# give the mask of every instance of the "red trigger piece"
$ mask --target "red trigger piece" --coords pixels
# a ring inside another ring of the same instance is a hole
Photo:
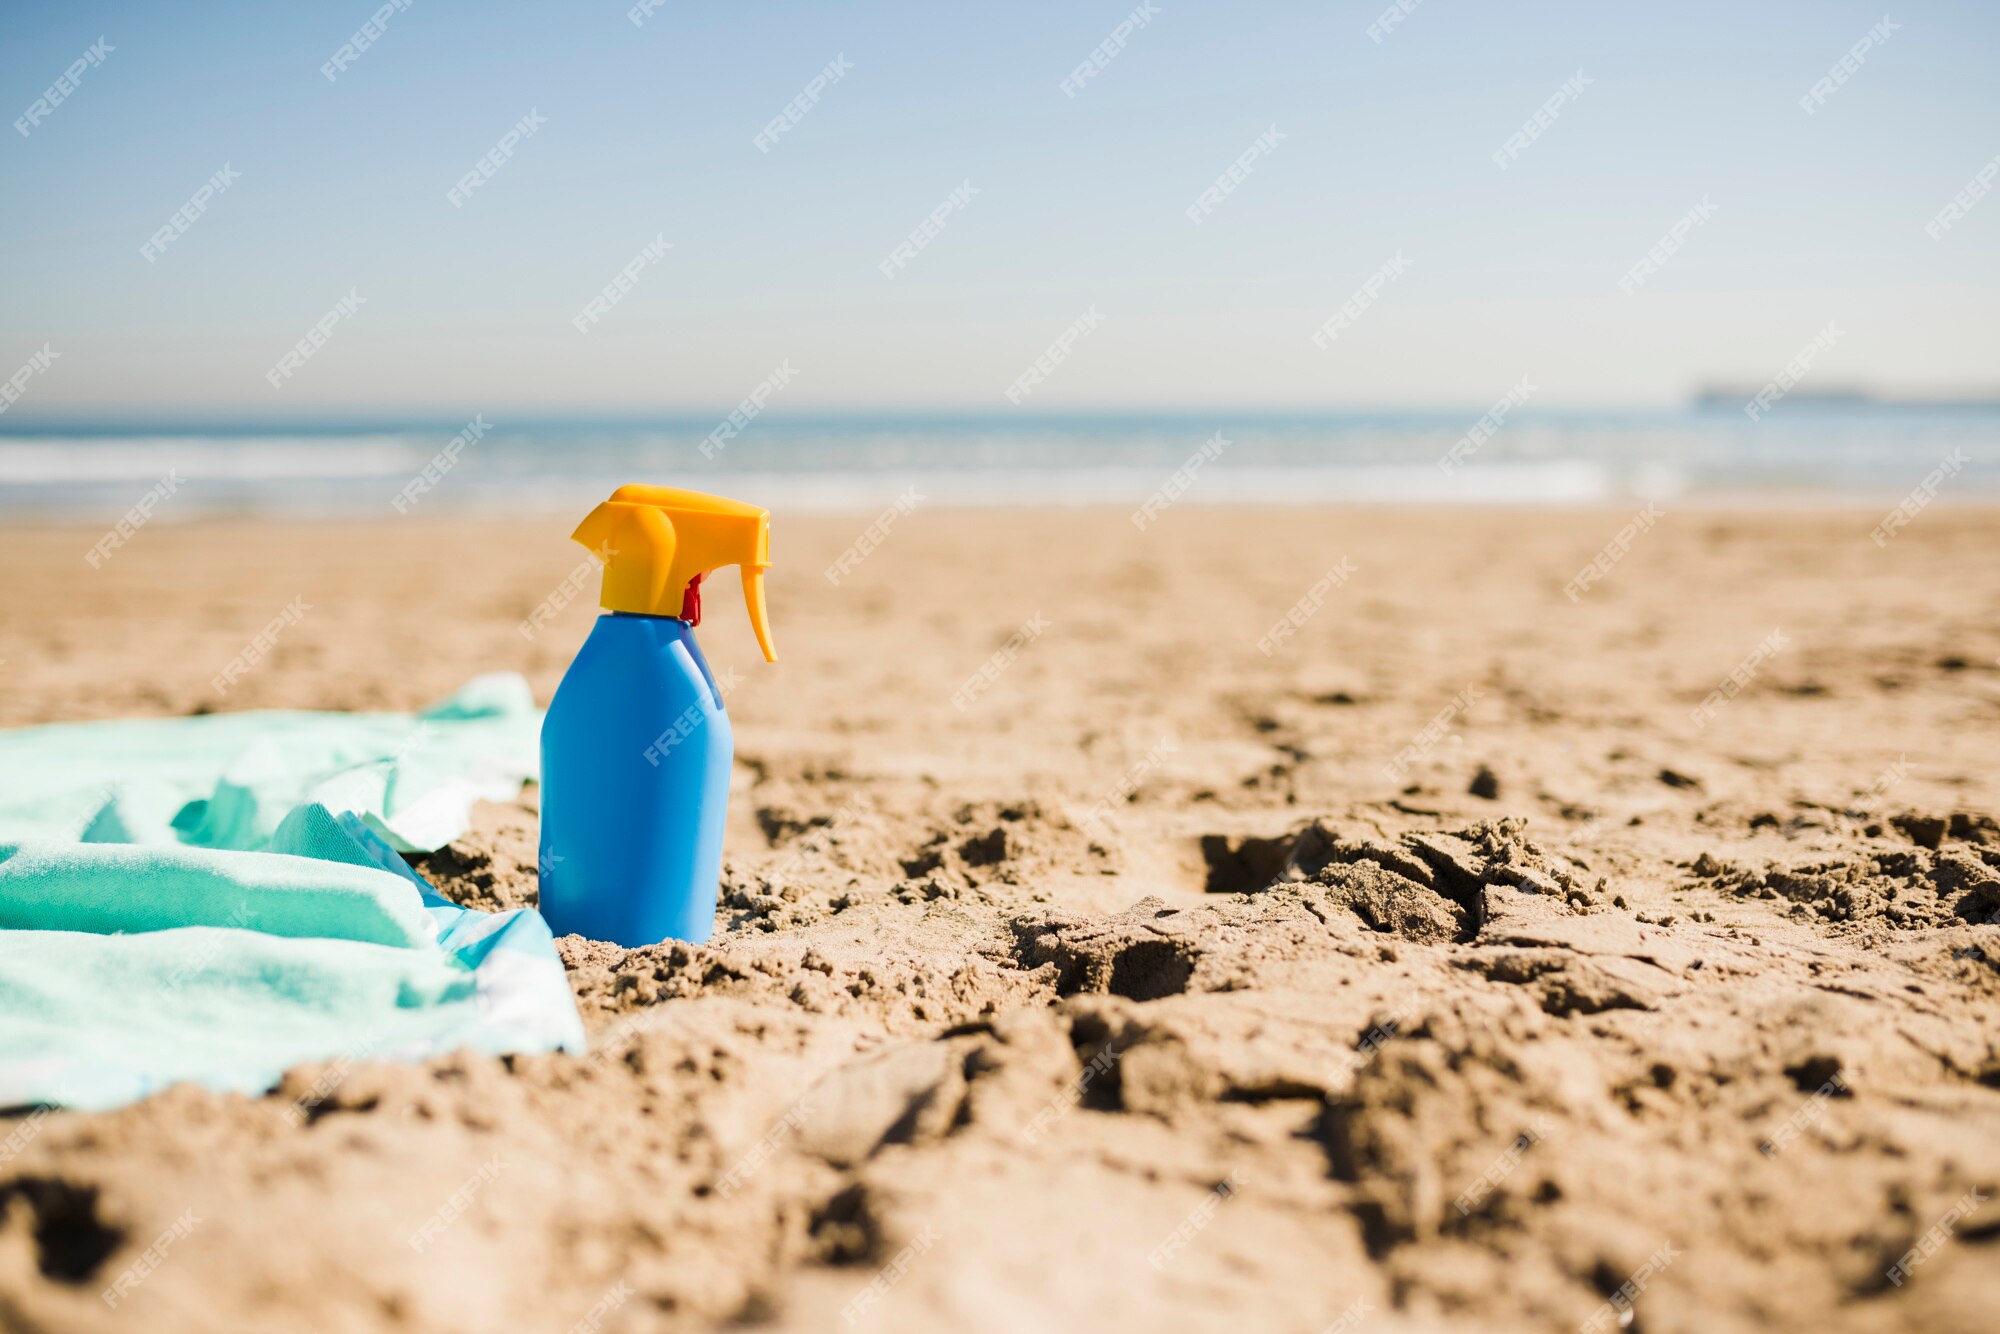
[[[692,626],[698,626],[701,618],[700,584],[705,575],[697,573],[690,580],[684,593],[681,614],[681,618]]]

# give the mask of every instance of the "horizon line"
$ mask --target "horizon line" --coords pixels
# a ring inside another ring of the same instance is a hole
[[[1365,405],[1293,406],[1206,405],[1165,407],[1099,406],[1042,409],[902,406],[766,409],[755,417],[762,425],[797,426],[885,423],[924,425],[1015,423],[1025,427],[1228,419],[1271,422],[1353,421],[1475,416],[1491,407],[1477,403],[1421,405],[1391,402]],[[0,437],[45,434],[182,434],[225,430],[235,433],[355,433],[463,425],[468,409],[431,406],[363,412],[311,409],[278,415],[248,410],[136,409],[106,412],[49,410],[0,416]],[[490,428],[575,427],[710,426],[739,410],[739,406],[564,410],[501,405],[477,409],[472,416],[504,418]],[[1687,416],[1723,413],[1756,396],[1756,387],[1706,386],[1674,402],[1643,401],[1522,405],[1514,409],[1516,417],[1587,418],[1615,415]],[[1797,411],[2000,411],[2000,392],[1956,395],[1891,396],[1845,387],[1816,392],[1800,389],[1790,395]]]

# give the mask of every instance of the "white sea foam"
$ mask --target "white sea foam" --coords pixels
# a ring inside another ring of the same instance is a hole
[[[404,435],[364,436],[337,439],[275,436],[239,438],[162,436],[88,437],[29,436],[0,440],[0,485],[148,481],[172,469],[192,477],[224,477],[241,480],[386,477],[405,475],[435,451],[435,446]]]
[[[762,415],[716,460],[699,450],[715,423],[706,417],[645,423],[511,424],[502,414],[424,494],[424,512],[569,512],[632,480],[661,482],[749,498],[786,511],[876,511],[910,485],[932,506],[1102,505],[1129,508],[1166,492],[1176,505],[1302,503],[1576,505],[1755,495],[1767,499],[1900,497],[1945,448],[1961,448],[1971,461],[1946,503],[2000,493],[2000,410],[1801,412],[1752,424],[1726,412],[1520,413],[1464,449],[1478,413],[1269,415],[1049,419],[872,417],[788,421]],[[211,513],[381,514],[461,427],[457,422],[343,434],[320,432],[0,433],[0,512],[17,518],[115,515],[168,472],[185,479],[168,519]],[[1193,451],[1218,432],[1232,443],[1194,476],[1177,477]],[[1439,466],[1455,447],[1464,455],[1458,468]]]

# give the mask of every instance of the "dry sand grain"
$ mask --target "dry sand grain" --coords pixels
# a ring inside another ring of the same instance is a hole
[[[0,1324],[11,1329],[1257,1330],[1616,1329],[1622,1288],[1641,1331],[1991,1329],[2000,1289],[2000,525],[1993,511],[1935,509],[1880,551],[1861,512],[1672,511],[1576,603],[1562,589],[1628,517],[1606,513],[1180,509],[1141,534],[1115,512],[913,513],[838,587],[820,574],[861,524],[778,516],[771,600],[782,665],[760,666],[738,607],[712,596],[703,637],[719,670],[735,669],[738,749],[723,902],[713,942],[627,950],[571,937],[562,946],[596,1049],[590,1057],[307,1067],[261,1101],[180,1088],[119,1113],[0,1121]],[[481,670],[522,669],[545,700],[594,614],[586,596],[531,639],[517,625],[578,563],[561,523],[409,520],[366,524],[155,523],[94,572],[75,529],[0,532],[0,724],[223,707],[414,708]],[[485,907],[534,902],[534,790],[423,865],[447,893]],[[294,596],[312,608],[235,692],[218,701],[209,678]],[[98,1294],[188,1217],[137,1290],[113,1311]],[[1042,626],[962,710],[952,700],[1026,622]],[[1270,654],[1270,631],[1345,559],[1353,568]],[[1779,643],[1704,726],[1692,714],[1762,644]],[[295,1100],[332,1086],[301,1125]]]

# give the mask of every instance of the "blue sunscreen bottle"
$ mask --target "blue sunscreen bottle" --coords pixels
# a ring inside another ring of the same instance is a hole
[[[693,635],[701,613],[700,582],[720,565],[740,565],[748,612],[766,661],[773,661],[762,577],[768,565],[768,510],[677,488],[623,486],[586,518],[573,535],[602,561],[604,610],[559,685],[545,718],[541,740],[540,910],[556,935],[574,933],[631,948],[673,939],[701,943],[712,935],[733,749],[732,731],[719,686]]]

